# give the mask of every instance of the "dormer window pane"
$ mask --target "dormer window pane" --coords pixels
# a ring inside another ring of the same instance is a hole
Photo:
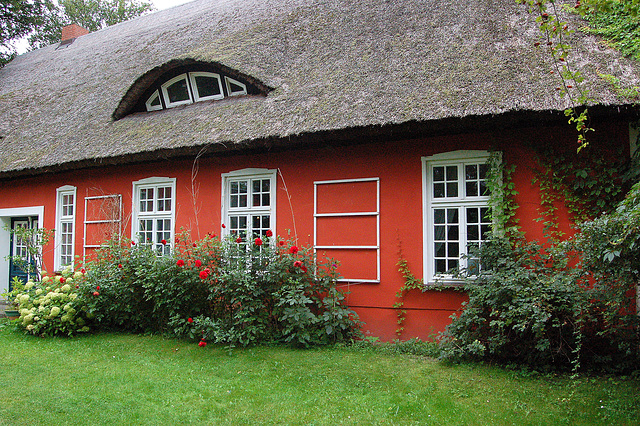
[[[196,101],[214,99],[221,99],[225,96],[222,91],[222,87],[220,77],[218,74],[212,73],[199,72],[195,73],[190,73],[191,82],[194,88],[194,93]]]
[[[236,80],[229,77],[225,77],[225,81],[228,93],[232,96],[238,95],[242,95],[247,94],[247,90],[246,85]]]
[[[169,103],[174,103],[189,100],[189,96],[187,84],[186,79],[182,79],[178,81],[167,87],[167,91],[169,100]]]
[[[167,107],[174,107],[180,105],[193,103],[187,80],[187,74],[183,74],[169,80],[161,86],[163,96]]]
[[[160,110],[162,109],[162,105],[158,90],[156,90],[148,99],[146,102],[146,107],[147,111],[151,111]]]

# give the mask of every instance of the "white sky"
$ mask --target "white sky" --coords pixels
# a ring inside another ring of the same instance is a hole
[[[152,0],[152,2],[158,11],[159,10],[160,10],[179,5],[187,2],[192,0]]]

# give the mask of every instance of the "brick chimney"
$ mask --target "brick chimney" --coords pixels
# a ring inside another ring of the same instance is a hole
[[[82,27],[76,24],[71,24],[62,28],[62,33],[61,42],[65,42],[76,38],[89,33],[89,31]]]

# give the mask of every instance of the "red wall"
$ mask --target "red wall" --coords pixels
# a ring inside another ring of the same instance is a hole
[[[155,176],[176,178],[177,213],[176,218],[176,232],[181,227],[191,229],[194,237],[203,236],[208,232],[221,233],[221,173],[247,168],[278,169],[277,210],[277,233],[281,235],[296,231],[300,245],[313,244],[314,181],[376,177],[380,179],[380,211],[381,283],[344,285],[351,292],[347,300],[366,324],[364,331],[387,341],[396,338],[397,317],[392,305],[397,301],[395,295],[404,282],[397,266],[400,249],[414,275],[421,278],[423,272],[422,171],[421,157],[461,149],[498,149],[502,151],[504,161],[517,167],[513,178],[519,193],[515,198],[520,207],[517,212],[521,224],[530,239],[542,239],[542,226],[534,220],[539,217],[537,187],[531,183],[536,165],[533,150],[527,147],[542,141],[549,141],[575,149],[575,137],[571,129],[566,127],[543,129],[534,128],[479,134],[465,134],[385,143],[297,150],[241,156],[201,158],[195,184],[200,188],[196,208],[200,211],[197,230],[192,197],[192,160],[166,161],[140,165],[99,168],[0,182],[0,208],[6,208],[45,205],[44,227],[53,229],[55,222],[56,188],[65,185],[77,186],[76,243],[74,252],[81,254],[84,210],[84,197],[105,194],[122,194],[127,236],[131,235],[130,225],[132,181]],[[405,297],[406,318],[403,339],[414,337],[426,338],[444,329],[465,298],[462,292],[450,288],[443,291],[412,292]],[[609,129],[606,135],[614,135],[621,144],[629,144],[625,126]],[[51,248],[45,255],[45,265],[53,265],[53,254]],[[561,225],[568,231],[569,226],[567,221]]]

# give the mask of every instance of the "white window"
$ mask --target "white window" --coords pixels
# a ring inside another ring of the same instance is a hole
[[[275,234],[275,215],[276,199],[275,195],[276,181],[276,171],[264,169],[245,169],[222,175],[222,214],[224,226],[223,233],[227,235],[231,234],[240,237],[245,241],[265,235],[269,229]]]
[[[193,90],[195,101],[216,100],[224,98],[224,96],[221,79],[219,74],[204,72],[194,72],[189,73],[190,81]]]
[[[238,81],[229,77],[225,77],[225,82],[227,89],[228,94],[231,96],[243,95],[247,94],[247,88],[245,84]]]
[[[479,246],[490,234],[492,221],[490,209],[488,205],[489,197],[486,183],[489,153],[485,151],[456,151],[423,158],[423,191],[424,207],[423,212],[424,234],[424,251],[425,281],[430,282],[437,280],[452,280],[451,271],[458,268],[465,268],[472,274],[479,269],[479,260],[465,257],[470,248]]]
[[[187,74],[182,74],[165,82],[161,87],[162,92],[167,108],[175,107],[180,105],[189,104],[193,102],[190,89],[188,83]]]
[[[76,187],[70,186],[64,186],[57,189],[56,219],[55,236],[55,256],[54,269],[60,270],[69,265],[73,265],[74,261],[75,220],[76,200]]]
[[[133,183],[133,206],[132,239],[144,244],[152,246],[159,256],[170,255],[172,243],[174,236],[175,212],[175,194],[176,178],[148,178]]]
[[[163,110],[162,109],[162,105],[160,97],[159,92],[157,89],[148,99],[145,104],[146,106],[147,111]]]

